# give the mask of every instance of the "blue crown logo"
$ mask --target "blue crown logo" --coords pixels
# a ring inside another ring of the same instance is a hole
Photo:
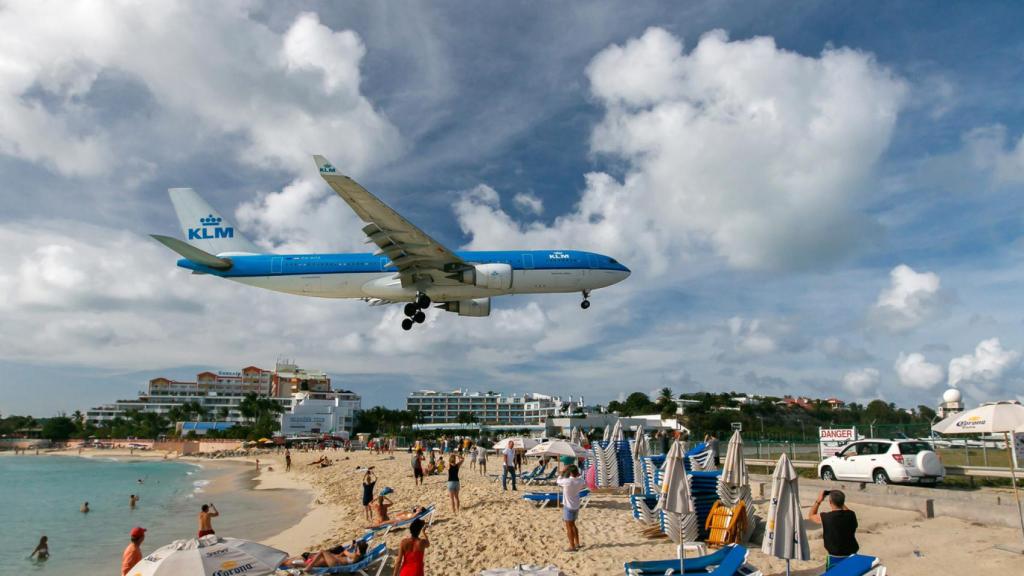
[[[202,226],[219,226],[223,218],[213,216],[212,213],[206,217],[201,217],[200,222]]]

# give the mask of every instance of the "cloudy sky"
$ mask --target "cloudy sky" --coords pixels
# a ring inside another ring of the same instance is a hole
[[[153,375],[186,377],[202,368],[271,367],[279,356],[331,372],[338,384],[364,394],[365,403],[399,406],[410,389],[458,387],[571,394],[602,403],[631,390],[729,390],[934,404],[948,384],[962,388],[969,402],[1022,397],[1024,338],[1022,209],[1024,192],[1024,38],[1018,31],[1024,8],[914,3],[635,2],[607,3],[430,2],[30,2],[0,2],[0,412],[48,415],[132,396]],[[362,250],[359,221],[316,175],[310,154],[320,153],[452,248],[575,248],[613,255],[634,270],[627,282],[595,293],[589,311],[579,310],[579,295],[502,298],[489,319],[463,318],[439,312],[410,334],[400,331],[398,309],[282,295],[188,274],[147,233],[179,233],[166,188],[193,186],[262,246],[278,252]]]

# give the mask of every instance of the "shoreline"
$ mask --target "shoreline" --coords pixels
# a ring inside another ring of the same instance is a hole
[[[40,451],[39,456],[76,457],[90,459],[113,459],[121,461],[162,461],[183,463],[197,466],[216,474],[207,487],[207,493],[211,496],[227,493],[239,487],[254,493],[264,491],[284,493],[290,498],[299,496],[307,502],[299,518],[270,536],[250,539],[294,554],[307,550],[328,539],[333,532],[334,526],[332,519],[337,517],[336,507],[322,502],[313,486],[298,474],[295,467],[291,473],[285,473],[283,455],[269,454],[260,455],[261,471],[255,471],[255,456],[242,456],[214,459],[192,456],[173,455],[154,451],[119,449],[82,449],[81,453],[76,448],[70,449]],[[32,452],[18,457],[36,457]],[[252,534],[240,534],[242,538]]]

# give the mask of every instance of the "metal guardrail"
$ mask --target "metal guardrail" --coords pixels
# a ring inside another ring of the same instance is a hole
[[[976,466],[945,466],[946,476],[985,477],[1011,479],[1011,470],[1007,468]],[[777,462],[776,460],[760,459],[751,459],[747,458],[745,461],[747,465],[758,466],[774,467]],[[815,461],[808,461],[792,460],[791,462],[795,468],[809,468],[813,469],[817,468],[819,462]],[[1017,468],[1016,472],[1018,479],[1024,478],[1024,469]]]

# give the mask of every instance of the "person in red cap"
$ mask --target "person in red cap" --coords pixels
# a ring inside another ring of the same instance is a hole
[[[121,575],[126,576],[135,565],[142,560],[141,544],[143,543],[145,537],[146,529],[139,527],[134,527],[130,532],[130,537],[131,541],[123,552]]]

